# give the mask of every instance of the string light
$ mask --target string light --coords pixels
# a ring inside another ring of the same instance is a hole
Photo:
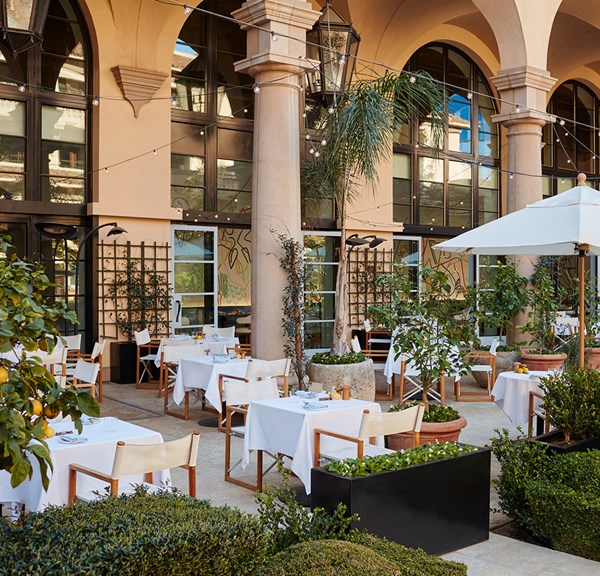
[[[473,96],[472,92],[468,92],[467,95],[467,99],[472,100]]]
[[[157,155],[157,151],[155,150],[153,150],[154,157],[155,156]]]
[[[305,138],[305,140],[308,140],[306,141],[310,140],[310,134],[308,133],[306,133]]]
[[[309,152],[312,156],[313,155],[315,154],[315,150],[314,148],[310,148]]]
[[[109,170],[108,167],[105,167],[104,169],[105,173],[108,173]]]
[[[519,105],[517,105],[519,104],[515,105],[515,111],[516,113],[520,113],[521,111],[521,109]]]
[[[190,15],[192,11],[192,8],[187,5],[184,5],[183,10],[185,15]]]
[[[335,110],[333,106],[332,106],[328,108],[328,114],[333,115],[335,112]]]
[[[19,84],[18,90],[23,93],[26,91],[26,84],[21,84],[20,86]]]
[[[279,36],[276,32],[272,31],[271,33],[271,37],[273,42],[277,42],[279,40]]]
[[[324,137],[321,141],[321,145],[324,146],[328,145],[327,144],[327,141]]]
[[[320,156],[320,152],[317,150],[315,150],[314,155],[315,157],[319,157]]]
[[[99,104],[99,99],[96,95],[92,100],[91,102],[92,106],[97,107]]]
[[[564,126],[565,124],[565,120],[563,119],[561,119],[559,123],[560,123],[561,126]]]
[[[414,84],[417,80],[416,76],[412,75],[410,77],[410,82]]]
[[[515,175],[511,172],[509,176],[510,179],[513,179],[514,176]]]
[[[253,85],[253,91],[258,94],[261,90],[260,84],[256,83]]]

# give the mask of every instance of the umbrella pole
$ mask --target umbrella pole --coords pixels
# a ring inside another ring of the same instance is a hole
[[[584,264],[585,250],[579,249],[578,256],[579,295],[579,366],[584,367],[585,337],[585,293],[584,270]]]

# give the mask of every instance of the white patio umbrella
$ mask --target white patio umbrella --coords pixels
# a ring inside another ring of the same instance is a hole
[[[579,295],[580,355],[580,366],[584,361],[584,321],[585,317],[584,294],[584,257],[589,254],[600,255],[600,192],[586,185],[584,173],[577,176],[578,185],[555,196],[539,201],[491,222],[436,245],[435,249],[457,253],[469,253],[481,255],[569,255],[578,254]]]

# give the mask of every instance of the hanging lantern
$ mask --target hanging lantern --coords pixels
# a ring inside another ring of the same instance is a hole
[[[313,99],[328,107],[335,102],[336,95],[346,90],[350,84],[355,64],[355,59],[360,41],[360,37],[351,25],[345,21],[342,17],[328,2],[323,11],[322,15],[313,28],[307,35],[307,58],[319,61],[319,68],[308,72],[309,91]]]
[[[4,49],[3,51],[14,58],[17,54],[25,51],[42,41],[42,33],[45,22],[50,0],[0,0],[0,47]]]

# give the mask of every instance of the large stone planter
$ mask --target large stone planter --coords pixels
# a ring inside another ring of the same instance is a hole
[[[510,352],[497,352],[496,359],[496,375],[502,372],[512,371],[514,363],[520,361],[520,357],[518,353],[512,351]],[[473,372],[472,375],[477,384],[483,389],[487,389],[488,384],[487,375],[483,372]],[[473,364],[481,364],[488,363],[484,360],[475,358],[471,360]]]
[[[308,374],[311,381],[323,384],[324,388],[328,391],[331,387],[340,388],[344,386],[349,386],[351,390],[351,397],[358,399],[369,401],[375,401],[375,377],[373,363],[370,358],[360,363],[336,365],[330,365],[310,363],[308,366]]]
[[[467,424],[466,419],[462,416],[455,420],[450,422],[434,423],[423,422],[421,426],[419,445],[429,444],[433,444],[441,442],[454,442],[458,441],[461,431]],[[387,435],[388,447],[393,450],[405,450],[413,447],[413,441],[414,433],[403,433]]]

